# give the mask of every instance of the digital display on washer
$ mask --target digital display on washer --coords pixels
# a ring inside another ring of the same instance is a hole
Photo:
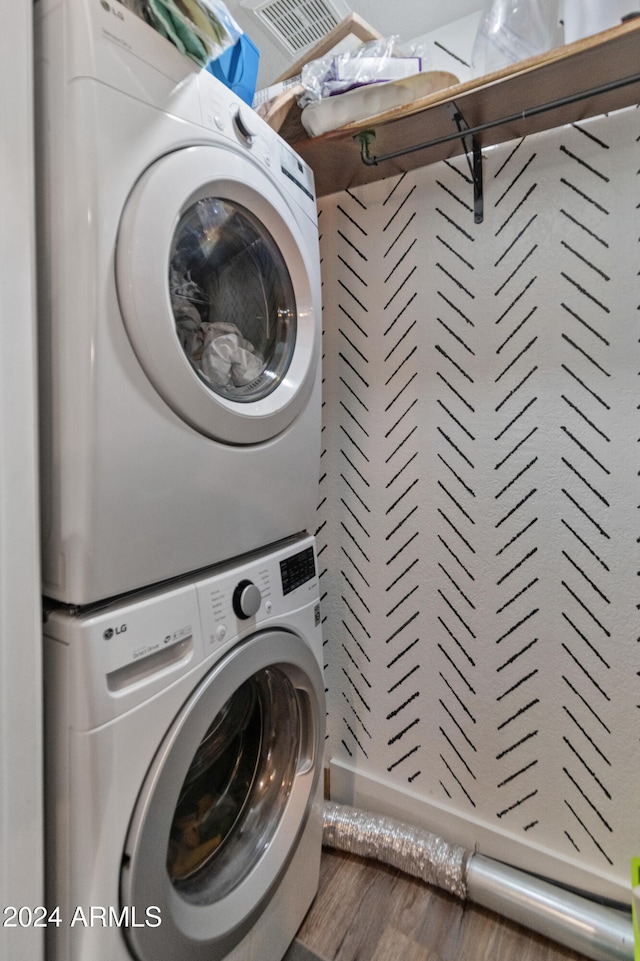
[[[281,561],[280,566],[283,594],[286,595],[298,587],[315,577],[316,572],[313,548],[310,547],[298,553]]]

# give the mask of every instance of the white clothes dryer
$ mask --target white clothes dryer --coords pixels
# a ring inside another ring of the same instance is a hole
[[[290,541],[272,554],[251,556],[241,567],[227,566],[192,581],[185,579],[75,617],[61,608],[49,614],[45,627],[46,788],[47,826],[47,961],[279,961],[296,932],[317,890],[322,833],[320,799],[325,713],[318,581],[313,538]]]
[[[80,606],[178,576],[312,529],[317,498],[320,446],[320,282],[317,219],[312,172],[273,130],[206,70],[201,70],[147,24],[115,0],[37,0],[35,12],[42,485],[44,594],[58,601]]]

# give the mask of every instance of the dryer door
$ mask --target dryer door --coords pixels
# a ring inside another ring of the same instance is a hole
[[[160,926],[132,926],[126,930],[134,956],[141,961],[183,961],[217,961],[226,957],[248,932],[264,910],[301,838],[318,785],[324,734],[324,691],[321,673],[313,654],[300,637],[285,631],[265,631],[238,646],[207,675],[189,699],[167,733],[145,781],[131,823],[124,854],[121,881],[122,906],[135,907],[135,916],[143,918],[150,905],[159,908]]]
[[[217,146],[195,146],[170,153],[153,164],[136,183],[123,212],[117,241],[116,270],[118,297],[127,332],[139,360],[154,387],[178,415],[203,434],[230,444],[252,444],[269,440],[290,425],[307,402],[317,371],[319,352],[319,265],[316,230],[311,223],[305,223],[306,240],[291,209],[268,175],[244,155]]]

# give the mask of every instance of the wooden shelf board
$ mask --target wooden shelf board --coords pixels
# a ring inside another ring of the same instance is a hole
[[[458,110],[469,127],[475,127],[536,108],[541,105],[621,80],[640,72],[640,20],[634,20],[573,44],[564,46],[485,77],[454,86],[409,104],[311,139],[299,139],[293,145],[314,171],[318,196],[381,179],[463,153],[462,141],[457,139],[372,166],[365,165],[360,158],[360,143],[353,138],[360,132],[372,131],[376,134],[370,149],[372,156],[380,156],[448,135],[456,130],[452,115]],[[546,113],[518,119],[478,134],[478,142],[484,147],[611,111],[640,102],[640,81]]]

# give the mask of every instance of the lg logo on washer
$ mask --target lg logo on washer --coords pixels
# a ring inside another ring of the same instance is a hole
[[[115,636],[127,632],[127,625],[128,624],[124,623],[119,626],[114,628],[108,627],[103,633],[103,638],[106,640],[111,640]]]

